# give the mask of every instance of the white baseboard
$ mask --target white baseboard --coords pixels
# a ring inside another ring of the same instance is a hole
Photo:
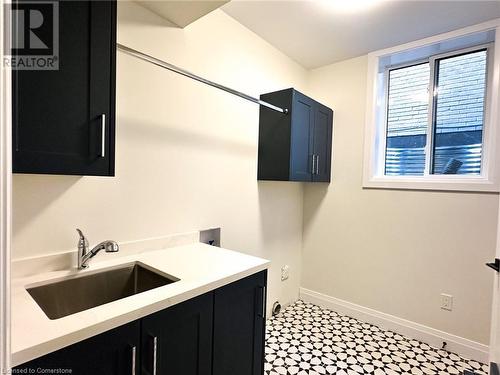
[[[471,359],[484,363],[488,363],[489,359],[489,347],[483,344],[414,322],[346,301],[304,288],[300,288],[300,297],[303,301],[312,303],[355,318],[401,334],[426,343],[434,347],[440,348],[444,340],[447,344],[446,349],[450,351]]]

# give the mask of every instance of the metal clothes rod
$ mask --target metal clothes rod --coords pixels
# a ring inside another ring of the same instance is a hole
[[[278,112],[286,114],[288,113],[288,109],[281,108],[246,94],[211,81],[201,77],[195,74],[171,64],[121,44],[117,43],[117,49],[123,52],[166,69],[182,75],[208,85],[227,92],[257,104],[261,105]]]

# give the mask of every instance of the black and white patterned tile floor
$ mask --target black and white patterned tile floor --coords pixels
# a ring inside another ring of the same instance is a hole
[[[466,369],[480,375],[489,374],[487,365],[471,360],[449,352],[431,347],[426,344],[378,327],[315,305],[298,301],[278,315],[268,320],[266,329],[265,368],[265,375],[316,375],[321,374],[354,375],[362,374],[385,375],[401,374],[422,375],[427,374],[431,375],[460,374]]]

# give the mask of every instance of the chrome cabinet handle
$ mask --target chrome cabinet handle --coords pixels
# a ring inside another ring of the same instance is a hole
[[[263,286],[262,295],[262,317],[265,318],[266,314],[266,286]]]
[[[260,304],[261,302],[261,307],[260,311],[257,312],[257,316],[262,318],[264,319],[265,318],[266,308],[266,286],[259,286],[258,288],[262,294]]]
[[[101,155],[100,155],[103,159],[105,156],[105,147],[106,139],[105,135],[106,123],[106,116],[103,112],[103,114],[101,114],[101,130],[102,134]]]
[[[316,174],[319,175],[319,155],[316,155]]]
[[[157,350],[158,340],[156,336],[154,336],[153,339],[153,368],[152,366],[153,371],[153,375],[157,375]]]
[[[315,172],[315,156],[317,155],[313,154],[312,155],[312,173],[314,176]]]
[[[132,375],[136,375],[136,346],[132,346],[132,354],[131,369],[132,369],[131,373]]]

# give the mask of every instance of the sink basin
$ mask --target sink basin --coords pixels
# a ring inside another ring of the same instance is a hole
[[[49,319],[53,320],[140,293],[178,281],[179,279],[139,263],[133,263],[122,267],[105,270],[90,274],[78,275],[45,285],[27,288],[28,292],[42,309]]]

